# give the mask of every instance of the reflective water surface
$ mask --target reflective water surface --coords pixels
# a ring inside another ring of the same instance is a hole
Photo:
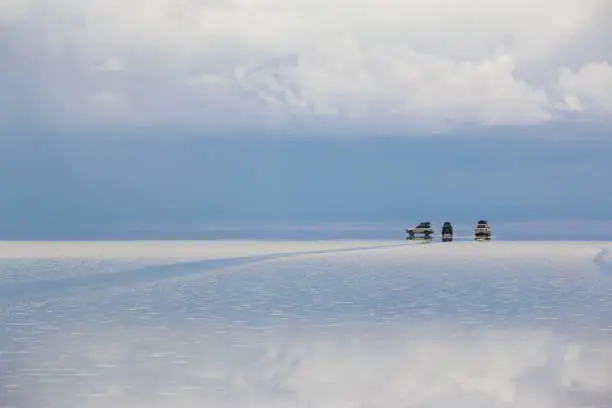
[[[610,407],[612,387],[612,244],[595,242],[464,242],[419,244],[404,242],[214,242],[195,243],[33,244],[25,243],[0,246],[0,306],[3,330],[0,334],[0,407],[116,407],[307,407],[311,408],[394,407],[439,408],[519,407],[523,408]]]

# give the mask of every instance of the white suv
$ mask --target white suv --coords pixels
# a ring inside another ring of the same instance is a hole
[[[474,233],[475,239],[490,239],[491,237],[491,229],[487,221],[485,220],[479,220],[474,230]]]
[[[417,234],[422,234],[425,238],[429,238],[433,233],[433,230],[431,226],[431,223],[426,221],[427,222],[422,222],[420,223],[416,226],[410,229],[405,230],[409,234],[409,238],[414,238],[416,233]]]

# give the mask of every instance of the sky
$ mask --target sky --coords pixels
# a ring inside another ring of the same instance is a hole
[[[210,225],[264,223],[379,222],[410,224],[424,218],[519,220],[546,219],[612,219],[612,195],[608,190],[612,151],[612,3],[606,0],[511,0],[427,0],[228,1],[162,0],[125,2],[117,0],[4,0],[0,4],[0,235],[8,237],[41,237],[90,235],[102,229],[116,231],[136,226],[158,231]]]

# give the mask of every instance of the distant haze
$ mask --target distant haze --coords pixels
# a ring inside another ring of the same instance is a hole
[[[0,180],[2,195],[0,206],[1,236],[9,237],[91,236],[95,232],[113,235],[133,229],[158,234],[189,235],[203,228],[271,224],[368,223],[385,224],[400,233],[409,224],[425,219],[435,222],[447,220],[472,223],[483,217],[494,223],[515,220],[612,220],[612,195],[607,187],[612,169],[612,143],[605,141],[548,141],[544,139],[452,138],[373,138],[349,140],[326,138],[275,139],[250,138],[224,139],[199,138],[95,139],[63,140],[45,137],[24,136],[19,139],[1,140]]]

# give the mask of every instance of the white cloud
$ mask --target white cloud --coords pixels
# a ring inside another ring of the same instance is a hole
[[[27,0],[3,0],[0,4],[0,23],[10,23],[22,17],[26,13],[30,6],[29,1]]]
[[[59,406],[101,407],[111,405],[119,407],[245,407],[401,407],[482,408],[496,406],[511,408],[556,408],[605,407],[612,394],[612,375],[609,369],[612,359],[612,349],[609,342],[589,338],[571,341],[553,332],[523,328],[455,330],[448,324],[419,325],[401,330],[396,327],[322,326],[318,329],[295,328],[291,334],[286,328],[268,328],[249,329],[234,325],[213,325],[200,320],[190,327],[180,325],[151,329],[137,326],[112,328],[88,327],[61,331],[45,339],[29,366],[25,363],[14,380],[25,388],[36,388],[39,393],[25,394],[20,403],[33,405],[40,400],[52,401]],[[57,375],[54,371],[65,367],[82,375]],[[43,380],[52,375],[58,379],[44,387]],[[41,362],[53,361],[40,369]],[[39,375],[26,375],[36,369]],[[58,364],[57,355],[64,356]]]
[[[596,112],[600,110],[608,114],[612,114],[612,66],[606,62],[590,63],[575,71],[565,68],[560,69],[559,76],[559,85],[561,89],[565,94],[567,98],[571,98],[587,109]]]
[[[38,120],[61,127],[142,124],[194,127],[205,124],[221,129],[254,126],[288,126],[332,116],[341,124],[355,120],[398,126],[422,127],[443,122],[493,125],[545,123],[565,117],[567,111],[609,122],[611,116],[612,8],[607,0],[537,0],[501,0],[494,2],[482,0],[331,0],[314,2],[303,0],[163,0],[143,1],[96,0],[12,1],[0,4],[0,34],[0,53],[12,63],[0,70],[6,84],[19,84],[20,96],[7,107],[15,112],[31,109]]]

